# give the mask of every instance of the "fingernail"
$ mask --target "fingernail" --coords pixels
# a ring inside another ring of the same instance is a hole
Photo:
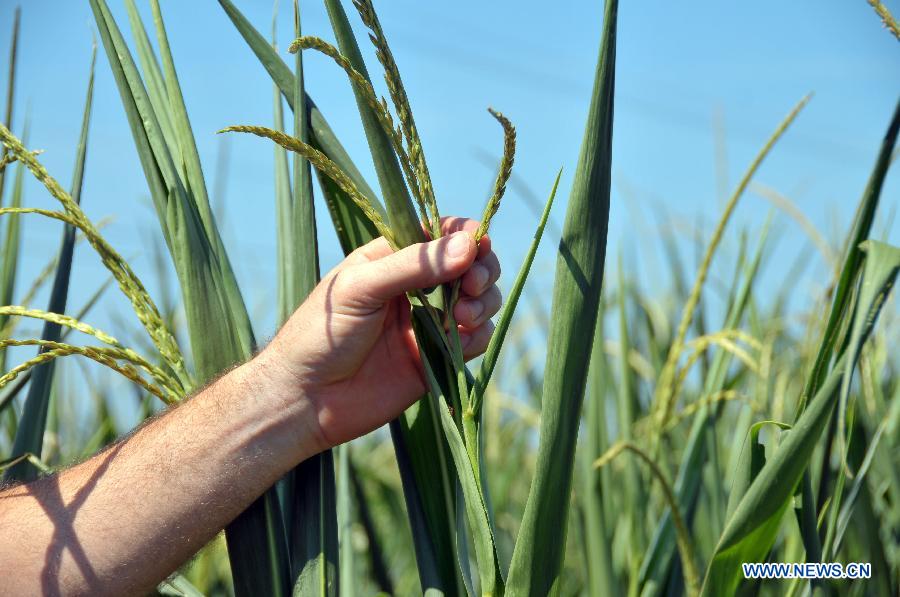
[[[477,262],[470,268],[471,274],[474,279],[476,287],[480,290],[484,290],[490,277],[490,273],[488,269],[481,264]]]
[[[451,237],[446,249],[448,256],[452,258],[458,258],[467,254],[472,243],[470,235],[466,232],[459,231],[453,234]]]

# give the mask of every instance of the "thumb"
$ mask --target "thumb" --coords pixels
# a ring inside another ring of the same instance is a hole
[[[433,241],[415,244],[376,260],[352,267],[353,272],[350,276],[357,298],[378,303],[384,303],[403,293],[417,289],[431,287],[460,277],[472,264],[477,254],[477,248],[471,233],[460,231]]]

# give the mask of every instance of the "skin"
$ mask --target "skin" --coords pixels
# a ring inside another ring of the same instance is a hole
[[[178,568],[287,471],[314,454],[379,428],[402,412],[425,393],[423,373],[411,326],[407,291],[461,279],[461,299],[454,311],[468,359],[485,351],[493,326],[488,319],[500,309],[500,295],[495,285],[501,271],[487,236],[477,246],[472,235],[478,223],[451,217],[442,223],[449,236],[394,252],[379,238],[355,251],[323,279],[265,349],[250,361],[227,373],[188,400],[158,416],[121,441],[88,460],[57,474],[0,491],[0,570],[4,571],[0,593],[7,595],[116,595],[145,593]]]

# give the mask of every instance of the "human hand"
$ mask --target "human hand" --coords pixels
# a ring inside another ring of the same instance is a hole
[[[454,310],[466,359],[484,353],[493,330],[490,318],[500,309],[501,296],[496,284],[501,268],[487,236],[476,246],[473,235],[479,222],[461,218],[443,218],[441,227],[448,236],[393,252],[384,238],[376,239],[353,252],[321,281],[303,304],[299,307],[261,355],[267,362],[269,375],[282,376],[277,385],[287,388],[290,395],[309,401],[319,425],[316,452],[360,436],[390,421],[425,393],[423,370],[411,325],[410,305],[404,293],[461,278],[460,299]]]

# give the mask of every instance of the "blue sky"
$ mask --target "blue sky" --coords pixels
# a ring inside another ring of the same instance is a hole
[[[703,2],[622,2],[619,13],[612,201],[608,264],[621,252],[649,287],[658,289],[667,275],[658,251],[660,231],[655,214],[662,206],[678,223],[681,236],[700,221],[708,228],[719,215],[723,187],[730,190],[774,128],[800,98],[812,91],[816,96],[760,170],[756,180],[789,196],[827,238],[839,238],[847,229],[900,89],[900,49],[866,2]],[[518,127],[517,179],[495,221],[492,234],[509,276],[526,250],[536,219],[521,197],[526,186],[543,201],[559,166],[565,168],[560,198],[565,200],[579,148],[597,54],[602,8],[600,0],[550,3],[525,1],[431,3],[383,0],[375,4],[400,67],[418,123],[443,212],[478,217],[491,182],[502,141],[501,130],[484,109],[491,105],[509,116]],[[270,80],[215,1],[161,2],[182,86],[211,191],[221,139],[213,132],[229,124],[271,124],[273,96]],[[30,147],[45,149],[43,163],[68,186],[79,128],[94,26],[89,3],[30,0],[23,8],[15,130],[20,133],[26,112],[31,117]],[[149,240],[157,225],[113,79],[102,48],[99,57],[83,205],[91,218],[115,217],[104,233],[154,289]],[[224,188],[225,236],[262,337],[272,333],[275,266],[272,146],[257,138],[234,136],[229,141],[230,166]],[[307,87],[368,179],[375,180],[351,90],[344,77],[326,58],[307,54]],[[25,253],[20,289],[58,248],[59,227],[33,218],[25,222]],[[772,205],[750,192],[742,200],[726,239],[723,255],[734,254],[739,229],[758,230]],[[105,278],[100,262],[83,246],[77,250],[72,305],[79,305]],[[782,233],[769,282],[808,242],[794,223],[779,212],[775,225]],[[886,183],[879,231],[896,242],[896,229],[888,217],[900,195],[900,177],[895,170]],[[302,1],[304,32],[332,39],[322,3]],[[272,10],[270,2],[235,1],[260,31],[269,32]],[[550,287],[555,240],[547,239],[539,258],[534,289]],[[127,314],[114,290],[91,320],[101,326],[113,325],[113,313]],[[335,264],[340,252],[326,221],[321,220],[323,269]],[[797,284],[800,299],[825,282],[821,265],[813,253],[809,279]],[[14,3],[0,6],[0,52],[8,47]],[[292,37],[289,3],[281,2],[279,34],[282,49]],[[52,206],[51,200],[37,184],[28,184],[25,201],[31,206]],[[128,36],[124,4],[109,0],[115,16]],[[566,201],[559,201],[553,219],[561,224]],[[367,54],[370,72],[379,73],[374,56]],[[900,3],[888,1],[887,6],[900,14]],[[149,5],[140,5],[149,22]],[[727,273],[727,258],[718,264]]]

